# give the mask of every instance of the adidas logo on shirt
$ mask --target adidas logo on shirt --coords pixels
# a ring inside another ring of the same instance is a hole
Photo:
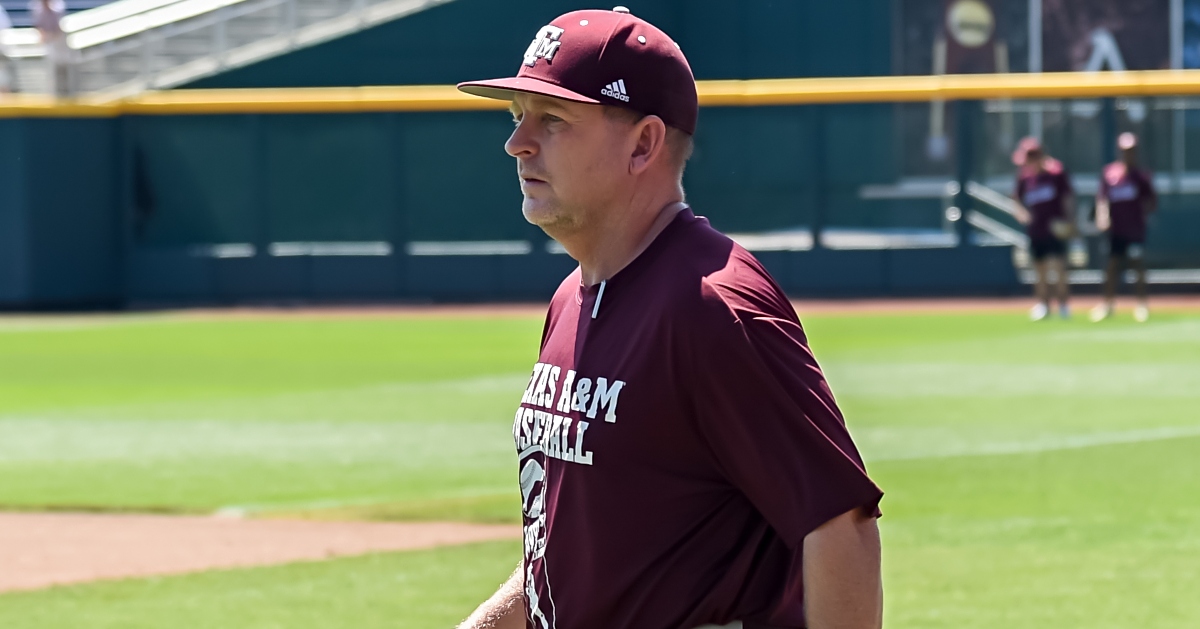
[[[625,102],[629,102],[630,99],[626,91],[623,79],[618,80],[618,81],[608,84],[601,90],[601,94]]]

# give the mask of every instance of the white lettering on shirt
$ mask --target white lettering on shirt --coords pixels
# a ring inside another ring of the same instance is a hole
[[[574,370],[568,370],[564,381],[562,385],[560,399],[557,404],[556,410],[561,413],[569,413],[572,409],[573,386],[576,373]]]
[[[561,368],[557,366],[552,366],[547,382],[548,391],[544,393],[542,404],[545,408],[553,408],[554,400],[557,382],[561,374]]]
[[[575,462],[585,465],[592,465],[592,452],[586,451],[583,446],[584,435],[589,426],[587,421],[580,420],[576,426],[575,457]]]
[[[562,455],[563,460],[571,461],[575,461],[575,457],[569,439],[570,427],[573,420],[569,417],[556,416],[556,419],[561,418],[560,442],[558,448]]]
[[[596,389],[592,398],[592,402],[587,412],[588,419],[595,419],[599,407],[606,408],[605,422],[616,423],[616,411],[618,396],[625,383],[616,379],[610,387],[606,378],[600,376],[596,381]]]
[[[1126,183],[1110,188],[1108,195],[1110,201],[1121,202],[1135,200],[1138,196],[1138,192],[1137,187],[1130,183]]]
[[[543,400],[548,378],[551,372],[550,365],[543,365],[540,376],[535,387],[534,392],[528,403],[537,406],[544,406]]]
[[[626,381],[604,377],[589,378],[579,376],[576,371],[547,363],[536,363],[522,398],[522,404],[514,416],[513,437],[522,458],[536,453],[547,458],[592,466],[595,454],[586,445],[587,434],[591,424],[582,418],[594,419],[603,412],[605,423],[616,423],[619,398]]]
[[[587,411],[587,405],[591,397],[589,393],[592,383],[590,378],[579,378],[576,384],[576,390],[571,410],[583,412]]]
[[[1051,201],[1057,198],[1058,190],[1053,184],[1042,184],[1030,189],[1026,191],[1023,197],[1024,205],[1027,207]]]
[[[529,441],[526,445],[526,448],[536,443],[540,443],[542,434],[544,427],[542,423],[536,419],[536,415],[534,409],[525,408],[524,411],[523,421],[532,426],[532,433]]]

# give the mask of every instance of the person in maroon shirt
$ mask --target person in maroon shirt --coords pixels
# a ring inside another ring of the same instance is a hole
[[[695,629],[701,627],[879,629],[882,616],[878,506],[883,492],[870,480],[790,302],[760,263],[685,205],[682,178],[699,112],[694,78],[680,48],[661,30],[619,8],[609,11],[577,11],[561,16],[538,32],[516,77],[459,84],[468,93],[510,100],[516,126],[504,149],[517,160],[525,218],[559,242],[580,266],[561,283],[549,306],[538,358],[513,419],[524,527],[524,561],[507,583],[460,626],[467,629]]]
[[[1069,287],[1066,262],[1066,240],[1074,234],[1074,195],[1069,175],[1062,163],[1046,154],[1040,142],[1036,138],[1028,137],[1021,140],[1013,156],[1013,162],[1018,168],[1016,184],[1013,198],[1017,203],[1017,219],[1026,225],[1036,274],[1035,295],[1038,300],[1029,315],[1035,321],[1044,319],[1049,314],[1050,298],[1049,275],[1055,275],[1055,293],[1059,306],[1059,313],[1062,318],[1069,318]]]
[[[1128,265],[1135,270],[1137,303],[1134,310],[1135,321],[1145,322],[1149,315],[1144,260],[1144,247],[1148,215],[1156,209],[1157,198],[1153,185],[1153,177],[1150,172],[1139,167],[1137,161],[1137,137],[1127,131],[1117,138],[1122,159],[1107,165],[1103,170],[1096,199],[1096,224],[1099,229],[1109,233],[1110,255],[1107,265],[1104,289],[1104,302],[1092,310],[1091,319],[1098,322],[1112,315],[1119,276]]]

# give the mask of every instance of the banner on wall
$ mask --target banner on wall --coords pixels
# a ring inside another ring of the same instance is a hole
[[[984,0],[946,0],[940,40],[945,42],[944,74],[990,73],[1007,70],[1007,52],[1002,39],[997,37],[997,18],[991,2]]]
[[[1070,71],[1112,71],[1165,69],[1170,67],[1170,0],[1043,0],[1042,36],[1043,48],[1042,70],[1047,72]],[[1095,116],[1100,110],[1099,103],[1078,101],[1072,105],[1072,112],[1077,116],[1088,118]],[[1134,100],[1125,110],[1131,122],[1141,122],[1147,115],[1146,104]]]
[[[1182,63],[1184,68],[1195,69],[1200,69],[1200,0],[1185,0],[1183,15],[1183,54]]]
[[[932,62],[932,74],[961,74],[1009,72],[1009,54],[1005,38],[998,33],[998,21],[993,0],[945,0],[942,7],[940,23],[934,39]],[[930,105],[929,135],[926,141],[926,157],[933,162],[941,162],[947,159],[950,147],[948,135],[945,102],[933,101]],[[1000,134],[1006,136],[999,141],[1007,145],[1010,141],[1011,124],[1007,124]],[[1011,123],[1010,117],[1003,122]]]
[[[1042,0],[1043,12],[1042,27],[1042,68],[1045,72],[1068,71],[1134,70],[1166,69],[1170,67],[1170,0]]]

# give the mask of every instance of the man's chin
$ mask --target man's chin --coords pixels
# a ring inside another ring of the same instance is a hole
[[[522,207],[523,216],[528,222],[544,229],[551,228],[563,222],[563,218],[560,211],[556,208],[543,203],[540,203],[527,198]]]

